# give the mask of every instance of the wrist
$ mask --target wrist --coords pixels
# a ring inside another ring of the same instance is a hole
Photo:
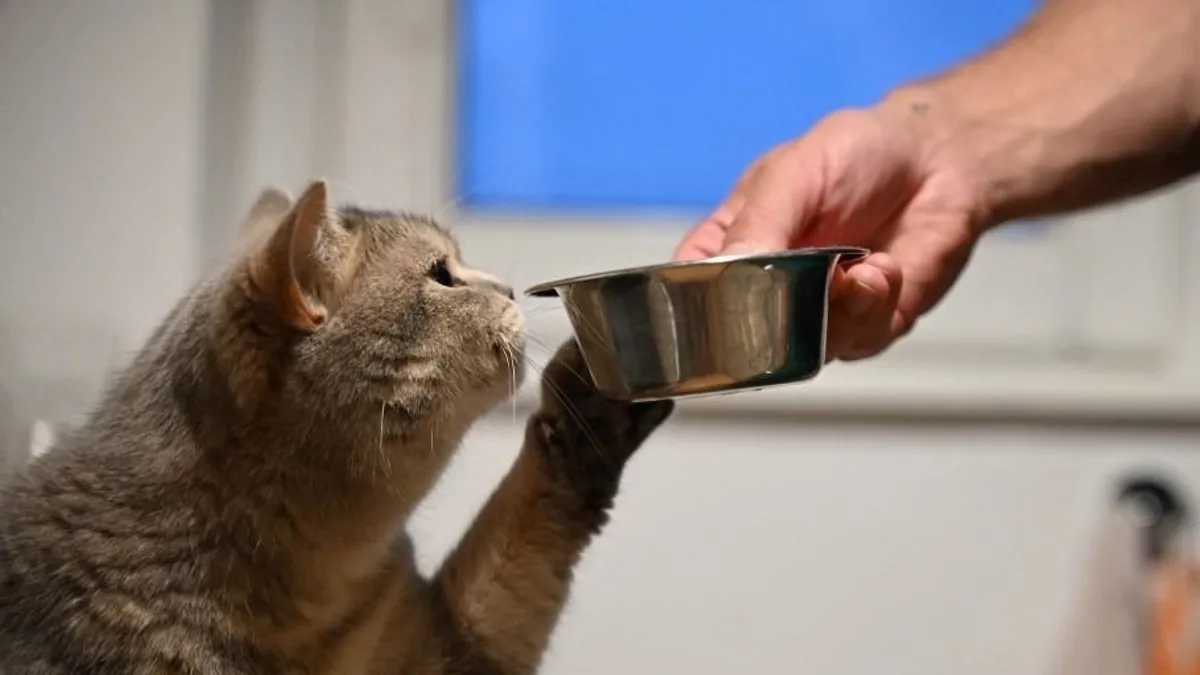
[[[877,106],[881,114],[895,120],[917,141],[925,170],[957,176],[968,188],[974,218],[980,231],[1018,219],[1059,215],[1139,195],[1200,171],[1200,73],[1193,60],[1196,5],[1171,0],[1177,26],[1139,8],[1128,20],[1141,22],[1140,41],[1130,45],[1120,44],[1072,67],[1073,61],[1046,59],[1048,45],[1061,43],[1065,54],[1095,52],[1094,38],[1083,23],[1019,35],[994,52],[933,78],[896,88]],[[1098,26],[1117,19],[1106,14],[1090,17]]]
[[[589,529],[598,530],[606,521],[618,489],[624,464],[602,455],[594,446],[572,442],[563,437],[572,435],[555,416],[540,411],[531,416],[527,424],[523,460],[544,491],[544,496],[555,502],[560,510],[571,515],[573,521],[587,524]]]
[[[1000,222],[1003,207],[994,176],[989,170],[995,168],[986,159],[976,125],[971,125],[951,98],[932,85],[915,84],[894,89],[871,110],[888,129],[902,137],[922,182],[940,182],[943,194],[951,195],[955,203],[949,206],[966,214],[969,226],[978,235]]]

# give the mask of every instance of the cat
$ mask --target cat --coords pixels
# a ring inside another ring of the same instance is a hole
[[[510,286],[462,263],[456,242],[433,220],[415,215],[330,206],[326,182],[318,179],[295,200],[283,190],[267,188],[250,210],[232,263],[197,286],[171,311],[80,427],[62,436],[0,496],[0,671],[6,675],[71,673],[110,674],[523,674],[536,672],[568,594],[573,567],[606,522],[627,460],[674,411],[670,401],[630,404],[599,396],[574,340],[566,340],[543,370],[540,406],[527,420],[522,448],[510,470],[435,576],[421,577],[403,523],[434,485],[470,424],[510,395],[525,377],[523,320]]]

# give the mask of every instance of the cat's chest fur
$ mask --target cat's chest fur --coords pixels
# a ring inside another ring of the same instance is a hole
[[[416,592],[420,580],[415,573],[411,549],[405,539],[371,575],[357,580],[349,580],[327,585],[321,597],[305,600],[303,591],[297,607],[304,618],[294,626],[280,630],[260,632],[262,644],[281,654],[306,655],[304,672],[316,675],[365,675],[382,671],[377,661],[380,643],[407,640],[403,634],[391,634],[394,622],[394,608],[400,604],[404,595]]]

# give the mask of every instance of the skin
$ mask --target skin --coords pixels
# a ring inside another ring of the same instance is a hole
[[[985,231],[1016,219],[1061,214],[1143,194],[1200,171],[1200,4],[1190,0],[1048,0],[1024,26],[1001,45],[934,78],[902,85],[870,109],[837,111],[802,136],[777,146],[752,163],[716,210],[686,235],[675,252],[676,260],[838,243],[868,246],[874,254],[835,279],[829,330],[829,358],[852,360],[877,355],[902,336],[950,290]]]

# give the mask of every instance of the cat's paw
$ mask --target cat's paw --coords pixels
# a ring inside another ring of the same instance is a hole
[[[614,481],[629,458],[674,411],[674,402],[669,400],[637,403],[622,402],[605,397],[597,390],[576,342],[572,339],[562,345],[546,367],[542,377],[541,406],[535,417],[547,453],[557,466],[576,481]]]

